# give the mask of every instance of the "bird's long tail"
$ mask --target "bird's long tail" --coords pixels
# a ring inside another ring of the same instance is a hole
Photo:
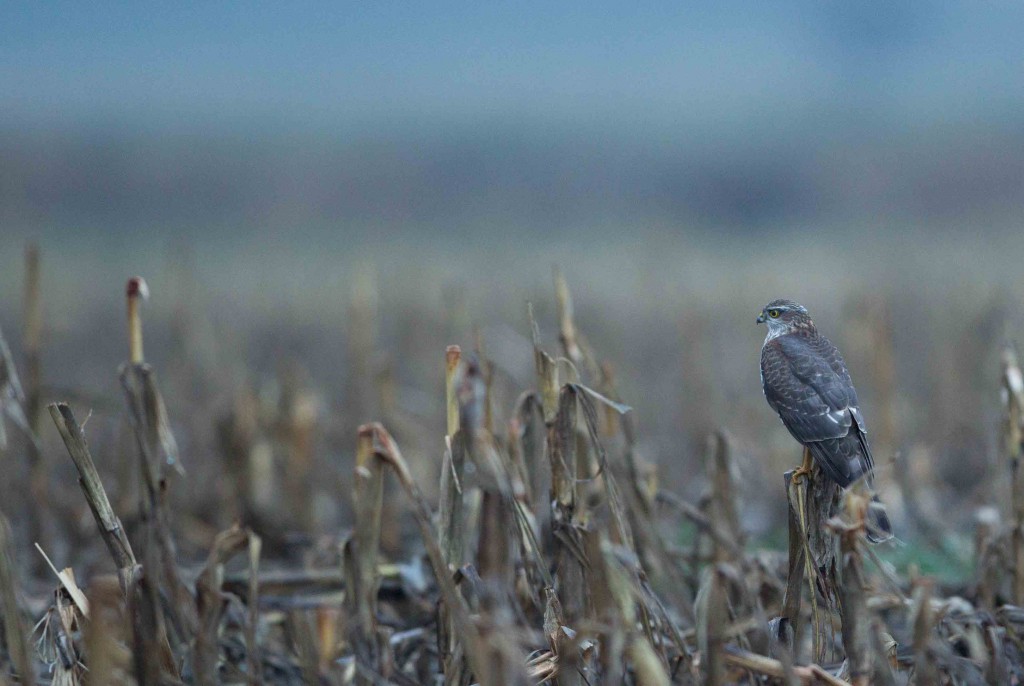
[[[868,540],[872,543],[878,543],[886,541],[894,537],[892,526],[887,514],[885,507],[877,496],[873,496],[868,509],[866,519],[866,535]]]

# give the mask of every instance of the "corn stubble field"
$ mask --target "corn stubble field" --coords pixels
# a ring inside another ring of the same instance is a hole
[[[908,454],[880,461],[883,498],[890,502],[902,544],[871,548],[863,537],[864,496],[838,492],[819,475],[795,484],[783,472],[801,461],[795,442],[757,444],[743,428],[772,420],[759,395],[742,403],[717,394],[708,365],[710,338],[686,325],[679,340],[645,341],[660,375],[677,362],[689,370],[680,410],[662,410],[637,390],[653,375],[608,363],[600,344],[614,335],[588,336],[563,276],[529,308],[520,340],[532,348],[531,381],[510,372],[484,334],[431,347],[419,328],[398,343],[382,341],[379,300],[373,286],[358,278],[349,296],[344,332],[326,347],[343,351],[345,403],[340,409],[323,399],[335,377],[313,375],[279,343],[267,356],[279,365],[268,374],[210,365],[188,316],[143,331],[145,283],[131,280],[127,292],[128,323],[99,332],[126,350],[126,361],[108,375],[122,397],[88,388],[69,388],[48,373],[39,252],[28,249],[20,326],[5,330],[0,371],[2,498],[0,525],[1,684],[670,684],[1012,684],[1024,678],[1024,482],[1016,466],[1024,449],[1024,382],[1012,348],[982,333],[978,358],[994,368],[973,378],[967,398],[938,383],[926,387],[941,422],[962,405],[988,397],[998,420],[987,425],[978,413],[931,443],[899,439],[906,416],[897,385],[894,313],[884,299],[868,298],[853,307],[867,341],[852,341],[854,379],[862,378],[877,455]],[[640,407],[654,415],[660,438],[645,441]],[[448,313],[401,312],[399,317],[444,320]],[[685,414],[688,436],[662,430]],[[170,369],[146,360],[154,347]],[[121,307],[119,293],[92,295]],[[71,364],[90,357],[87,341]],[[756,348],[742,361],[756,371]],[[972,522],[958,538],[946,530]]]

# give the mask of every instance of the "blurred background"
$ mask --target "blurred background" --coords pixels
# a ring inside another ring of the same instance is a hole
[[[1024,57],[1019,44],[1024,7],[1016,3],[918,2],[663,3],[641,8],[591,3],[291,3],[287,7],[208,5],[134,7],[56,2],[6,7],[0,31],[0,323],[19,364],[24,360],[25,248],[35,242],[41,250],[43,396],[94,412],[87,429],[107,470],[129,449],[115,368],[126,354],[122,289],[126,276],[144,274],[154,294],[145,309],[148,359],[157,369],[193,487],[184,495],[197,546],[238,514],[237,495],[219,430],[245,399],[308,424],[312,444],[306,529],[331,532],[343,521],[354,426],[384,418],[433,485],[443,446],[443,355],[446,344],[478,347],[495,366],[497,418],[506,421],[517,395],[533,384],[527,303],[533,302],[544,343],[557,349],[552,266],[559,265],[573,292],[579,329],[613,371],[621,399],[634,407],[640,449],[668,487],[696,498],[705,486],[703,459],[708,432],[723,428],[732,439],[747,489],[746,527],[768,541],[785,518],[781,472],[799,460],[799,451],[764,402],[758,378],[759,308],[777,296],[799,300],[846,355],[871,429],[883,489],[903,538],[935,540],[969,528],[975,506],[1002,498],[998,445],[1000,349],[1023,333]],[[53,482],[74,482],[49,422],[43,427]],[[270,429],[270,463],[287,472],[289,459]],[[10,451],[12,502],[24,460]],[[941,512],[949,532],[927,530]],[[921,485],[910,502],[901,482]]]

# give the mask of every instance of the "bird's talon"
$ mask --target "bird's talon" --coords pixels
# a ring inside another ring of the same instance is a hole
[[[800,467],[793,471],[791,478],[791,482],[794,484],[798,484],[802,482],[805,477],[809,477],[811,474],[811,470]]]
[[[791,476],[791,482],[794,484],[799,484],[805,477],[809,477],[811,475],[813,467],[813,459],[809,451],[805,446],[804,453],[804,458],[802,464],[794,470]]]

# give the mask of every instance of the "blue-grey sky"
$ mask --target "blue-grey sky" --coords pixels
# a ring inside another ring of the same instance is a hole
[[[669,230],[836,224],[850,219],[876,226],[906,220],[962,226],[1024,211],[1024,2],[845,1],[613,3],[591,2],[280,3],[6,3],[0,11],[0,222],[31,234],[90,226],[129,231],[183,227],[201,237],[217,226],[288,232],[299,226],[345,227],[345,241],[456,226],[468,237],[484,225],[547,234],[564,227],[662,226]]]
[[[507,121],[580,130],[665,135],[677,130],[737,127],[752,134],[825,114],[886,122],[938,122],[965,117],[1002,118],[1024,103],[1024,63],[1020,39],[1024,4],[1012,2],[914,2],[647,3],[590,2],[501,3],[307,3],[7,3],[1,12],[0,85],[5,109],[0,121],[16,128],[124,125],[135,127],[331,129],[336,127],[397,128]]]

